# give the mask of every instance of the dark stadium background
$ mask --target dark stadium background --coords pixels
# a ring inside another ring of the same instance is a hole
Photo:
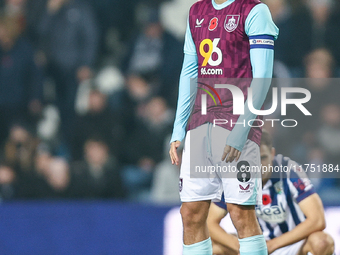
[[[183,43],[189,6],[196,0],[128,0],[0,0],[0,222],[0,254],[163,254],[169,254],[171,249],[180,245],[180,223],[178,219],[178,169],[170,164],[167,153],[176,107],[178,81],[183,55]],[[339,164],[340,150],[340,87],[337,79],[340,75],[340,6],[337,0],[265,0],[281,33],[275,47],[275,64],[274,77],[278,78],[276,86],[284,79],[292,86],[306,87],[313,95],[307,107],[314,115],[303,119],[296,108],[288,110],[288,116],[299,120],[298,128],[266,127],[272,135],[277,152],[288,156],[302,164]],[[327,229],[338,243],[340,230],[337,218],[340,214],[340,180],[334,172],[322,174],[312,180],[326,207]],[[338,253],[340,244],[335,244]],[[293,78],[312,78],[299,80]]]

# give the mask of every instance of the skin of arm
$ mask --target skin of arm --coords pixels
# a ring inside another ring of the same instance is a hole
[[[302,211],[306,217],[305,221],[302,222],[298,225],[292,230],[282,235],[271,240],[267,241],[268,250],[269,254],[276,250],[280,248],[297,242],[306,238],[311,234],[315,232],[324,230],[326,225],[325,220],[324,213],[324,209],[320,197],[315,193],[300,202],[299,205]]]
[[[226,216],[228,212],[213,203],[212,202],[209,211],[207,222],[209,230],[210,235],[213,242],[223,246],[224,250],[228,250],[228,254],[239,254],[239,243],[237,237],[233,235],[227,233],[220,225],[221,220]]]

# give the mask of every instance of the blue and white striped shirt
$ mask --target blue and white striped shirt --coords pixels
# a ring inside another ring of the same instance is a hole
[[[273,166],[289,167],[290,171],[280,173],[280,178],[271,178],[264,186],[262,191],[263,195],[263,205],[256,207],[256,213],[261,227],[266,240],[275,238],[295,228],[300,223],[306,219],[298,204],[302,200],[315,193],[314,188],[303,169],[300,168],[298,164],[287,157],[283,157],[282,155],[277,155],[274,159]]]

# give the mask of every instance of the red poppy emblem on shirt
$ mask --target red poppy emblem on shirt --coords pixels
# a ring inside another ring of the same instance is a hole
[[[216,30],[216,28],[218,24],[218,18],[214,17],[214,18],[210,20],[209,27],[208,29],[211,31],[213,31],[215,28]]]
[[[270,195],[266,194],[263,194],[262,199],[262,201],[263,205],[267,205],[271,203],[272,201]]]

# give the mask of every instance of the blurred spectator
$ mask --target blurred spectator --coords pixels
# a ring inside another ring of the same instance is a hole
[[[182,44],[176,38],[166,31],[163,28],[159,20],[158,11],[153,9],[150,9],[141,32],[134,38],[129,48],[128,53],[122,66],[123,71],[125,74],[132,73],[138,73],[150,76],[152,81],[155,81],[158,86],[156,92],[163,97],[170,103],[173,104],[176,99],[177,92],[176,88],[182,62],[183,55]]]
[[[313,119],[309,120],[315,122],[316,119],[320,119],[321,110],[324,105],[333,100],[337,100],[337,96],[340,92],[340,88],[338,84],[334,83],[334,80],[330,79],[330,78],[334,77],[334,61],[333,57],[329,51],[325,49],[321,48],[313,51],[305,58],[305,64],[306,80],[304,80],[304,87],[308,89],[311,93],[312,99],[304,106],[313,114]],[[308,129],[314,129],[316,126],[312,123],[308,123]]]
[[[19,22],[20,26],[20,31],[24,32],[27,37],[35,43],[37,42],[37,26],[47,1],[48,0],[36,0],[32,1],[22,0],[3,0],[3,5],[2,10],[3,14],[7,17],[15,18]]]
[[[39,149],[35,162],[36,172],[30,181],[35,186],[26,186],[30,192],[32,197],[41,198],[104,198],[123,197],[124,193],[122,187],[118,165],[113,157],[109,156],[108,146],[101,140],[96,138],[92,138],[87,140],[84,146],[85,156],[83,161],[77,161],[72,164],[72,171],[66,160],[62,158],[54,157],[50,154],[49,150],[44,146]]]
[[[42,176],[48,171],[52,157],[50,149],[47,145],[43,144],[40,144],[37,149],[37,151],[36,155],[34,159],[35,173],[38,175]]]
[[[110,110],[107,105],[107,100],[106,95],[97,90],[93,89],[90,92],[88,103],[88,112],[83,116],[78,116],[75,123],[75,131],[72,138],[72,155],[74,160],[78,160],[82,159],[83,153],[83,148],[86,140],[90,137],[96,136],[100,136],[106,141],[112,152],[116,155],[120,152],[120,144],[123,139],[124,135],[124,131],[120,120],[118,115],[114,115]]]
[[[39,26],[41,18],[44,13],[46,4],[48,0],[23,0],[24,3],[25,1],[25,15],[26,33],[27,35],[35,45],[39,45]]]
[[[298,126],[294,128],[294,133],[290,134],[291,139],[289,143],[294,147],[292,151],[296,157],[301,162],[306,162],[309,148],[317,145],[316,132],[320,126],[318,124],[321,119],[322,114],[321,110],[323,106],[333,101],[338,101],[337,96],[340,92],[340,88],[335,79],[329,79],[333,76],[334,62],[332,55],[325,49],[316,49],[309,54],[305,59],[305,67],[306,79],[300,79],[296,80],[296,84],[293,86],[306,88],[311,94],[311,100],[303,105],[313,116],[306,116],[294,105],[288,107],[287,111],[288,111],[287,115],[298,121]],[[288,139],[285,143],[288,144]]]
[[[307,56],[305,60],[306,72],[306,77],[308,78],[315,79],[319,79],[330,78],[334,77],[334,68],[335,64],[334,59],[332,55],[328,50],[323,48],[318,48],[320,49],[316,49]],[[313,85],[313,87],[320,87],[320,85]]]
[[[305,105],[313,115],[313,120],[320,119],[319,117],[321,113],[322,106],[326,105],[329,101],[337,99],[337,95],[340,91],[340,87],[331,80],[334,74],[334,61],[333,57],[329,51],[325,49],[321,48],[313,51],[305,58],[305,66],[306,78],[304,86],[306,88],[310,91],[312,96],[312,100]],[[307,125],[312,129],[316,126],[309,123],[311,125]]]
[[[3,142],[8,133],[9,126],[13,119],[27,118],[29,113],[34,116],[41,111],[42,87],[42,73],[41,71],[35,62],[34,55],[34,51],[32,47],[25,37],[20,34],[21,32],[20,25],[16,19],[2,16],[0,18],[0,114],[1,118],[0,125],[0,144]]]
[[[0,200],[10,200],[14,199],[18,197],[18,192],[19,186],[16,178],[16,174],[14,170],[9,166],[1,163],[0,168]]]
[[[94,138],[89,138],[86,142],[84,148],[84,161],[75,162],[72,169],[74,173],[74,193],[77,198],[88,198],[92,199],[97,198],[121,198],[125,196],[122,184],[120,173],[120,169],[118,163],[114,157],[110,155],[108,146],[102,139]]]
[[[163,157],[163,149],[164,139],[171,133],[173,116],[172,111],[168,108],[164,99],[159,97],[155,97],[148,102],[144,109],[139,112],[140,121],[136,123],[137,125],[131,134],[125,141],[125,158],[128,166],[124,169],[124,181],[129,190],[130,196],[138,199],[137,194],[144,196],[149,196],[150,187],[151,185],[153,172],[155,165],[162,161]]]
[[[5,162],[7,166],[15,172],[15,178],[13,182],[15,193],[14,198],[32,198],[41,197],[42,195],[39,188],[40,184],[39,178],[34,170],[37,164],[37,157],[39,157],[39,141],[33,134],[34,131],[26,124],[22,122],[17,122],[12,125],[8,139],[4,147],[3,155],[3,162]]]
[[[329,16],[332,6],[333,1],[331,0],[309,0],[308,2],[307,0],[307,5],[311,11],[313,18],[313,28],[312,33],[313,31],[312,42],[312,47],[315,48],[321,47],[325,47],[326,23],[329,18]]]
[[[305,73],[307,79],[301,80],[297,80],[298,84],[295,85],[298,87],[303,87],[309,90],[311,93],[312,98],[305,106],[312,114],[314,118],[309,118],[312,122],[319,118],[321,109],[323,105],[328,104],[326,103],[333,99],[335,100],[337,96],[336,96],[340,91],[339,85],[334,84],[331,79],[333,76],[334,64],[334,60],[332,56],[328,50],[321,48],[313,51],[305,57]],[[305,125],[303,128],[305,133],[307,126],[310,130],[317,126],[312,123],[304,123]],[[297,109],[294,105],[294,112],[301,112]],[[302,118],[307,121],[307,118]]]
[[[98,36],[96,22],[92,12],[84,2],[79,0],[48,0],[45,12],[42,17],[40,23],[39,30],[41,42],[48,61],[48,69],[49,73],[54,80],[56,86],[57,104],[60,111],[62,123],[62,130],[66,138],[70,138],[72,133],[72,126],[75,114],[75,99],[78,83],[90,78],[96,61],[98,42]]]
[[[37,139],[34,137],[33,133],[28,126],[23,123],[17,122],[11,127],[9,137],[5,145],[4,156],[4,161],[10,165],[14,169],[19,173],[27,173],[32,171],[34,164],[34,160],[38,143]]]
[[[317,140],[324,150],[326,158],[326,162],[336,165],[339,164],[340,152],[340,108],[339,104],[331,103],[332,104],[327,104],[322,108],[321,115],[320,123],[322,123],[317,133]]]
[[[296,69],[303,66],[302,62],[304,58],[312,49],[313,19],[308,9],[302,5],[295,9],[293,9],[287,0],[264,0],[263,2],[267,4],[272,14],[273,20],[280,30],[280,35],[278,39],[275,43],[275,57],[279,60],[283,61],[288,67]],[[298,73],[298,75],[302,75]]]
[[[62,158],[51,158],[47,167],[43,173],[44,181],[40,187],[40,195],[45,198],[68,198],[73,196],[70,190],[71,175],[68,163]]]
[[[6,17],[10,17],[11,18],[16,19],[19,25],[20,32],[18,33],[22,33],[24,30],[26,25],[25,12],[25,8],[26,0],[7,0],[5,1],[5,5],[3,8],[3,12]]]
[[[179,166],[172,165],[170,160],[168,158],[169,144],[170,136],[169,139],[165,139],[164,154],[164,159],[160,163],[156,165],[153,178],[151,189],[151,200],[157,204],[172,205],[180,203],[179,190],[179,176],[180,172],[179,170]],[[178,148],[179,164],[181,164],[182,157],[183,145]]]
[[[96,13],[97,18],[101,33],[101,49],[103,54],[107,53],[108,49],[105,41],[110,29],[118,32],[118,37],[123,43],[123,44],[127,42],[133,32],[133,28],[135,27],[135,10],[141,0],[131,0],[127,1],[115,0],[85,0],[92,6]],[[121,48],[110,49],[116,54],[121,52]],[[124,45],[118,45],[121,47]]]
[[[332,164],[334,167],[328,167],[326,172],[322,172],[322,176],[323,178],[320,182],[320,189],[321,185],[329,188],[340,184],[338,171],[334,170],[339,167],[340,147],[340,107],[337,101],[334,103],[330,103],[326,105],[322,108],[322,112],[320,122],[319,128],[316,134],[316,139],[322,150],[323,156],[323,162],[321,163]]]
[[[321,166],[326,162],[325,159],[324,151],[318,146],[313,146],[309,148],[308,159],[307,163],[311,164],[315,164],[315,166]],[[312,182],[315,189],[318,190],[322,187],[323,182],[322,178],[329,178],[329,176],[326,176],[330,173],[323,174],[325,173],[315,173],[314,171],[313,176],[318,178],[312,178],[311,181]],[[309,173],[309,177],[311,177],[310,175]]]
[[[125,143],[126,147],[126,154],[129,159],[128,162],[134,164],[138,164],[142,159],[147,158],[151,159],[152,165],[159,162],[163,159],[163,143],[166,136],[171,133],[173,117],[173,112],[168,108],[165,99],[158,97],[156,97],[151,99],[139,113],[140,120],[136,125],[135,129],[127,139]]]
[[[326,45],[331,51],[336,61],[336,64],[339,65],[340,63],[340,43],[339,45],[340,37],[340,3],[339,1],[335,1],[335,5],[332,9],[326,25],[326,29],[325,36]]]
[[[124,89],[113,94],[110,98],[110,104],[115,114],[120,115],[122,119],[123,126],[126,133],[131,134],[135,128],[137,123],[137,116],[140,111],[148,100],[154,95],[153,89],[149,82],[143,77],[140,75],[131,74],[126,79],[126,83]]]

